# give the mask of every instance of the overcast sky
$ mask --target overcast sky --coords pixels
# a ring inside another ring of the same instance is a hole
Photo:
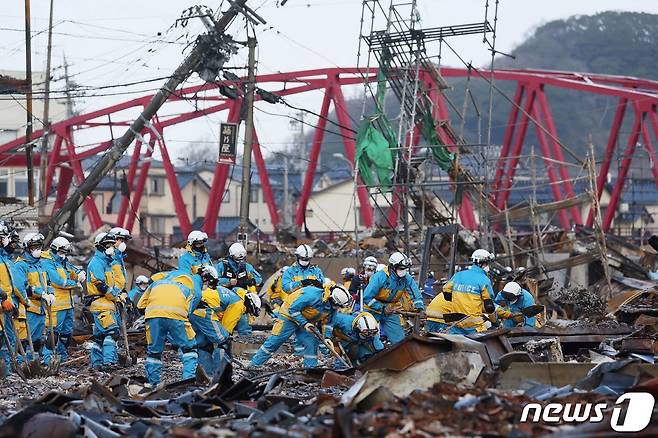
[[[182,58],[186,31],[190,34],[189,40],[204,29],[197,19],[191,20],[186,28],[170,28],[183,9],[200,2],[179,0],[55,0],[53,65],[55,78],[61,78],[64,54],[70,63],[70,72],[77,83],[87,86],[104,86],[161,77],[171,73]],[[256,29],[259,42],[259,73],[337,66],[356,66],[361,12],[361,0],[289,0],[285,8],[276,7],[277,0],[249,0],[251,4],[269,23]],[[578,14],[591,14],[608,10],[619,10],[658,13],[658,2],[643,0],[557,0],[545,1],[501,0],[498,13],[497,50],[509,52],[537,27],[545,22]],[[0,70],[25,70],[23,0],[1,0],[3,6],[0,10]],[[484,19],[484,0],[418,0],[423,27],[478,22]],[[33,52],[33,70],[45,69],[48,0],[32,0]],[[170,147],[175,150],[194,140],[212,140],[224,115],[216,114],[193,127],[172,129]],[[275,150],[289,138],[289,124],[287,118],[267,116],[260,112],[256,116],[265,150]],[[486,65],[490,56],[479,37],[454,39],[453,45],[466,60],[478,65]],[[104,107],[136,95],[83,97],[76,102],[77,110],[83,112]],[[316,95],[290,97],[290,101],[318,111],[320,97]],[[156,88],[159,81],[120,89],[124,91],[141,91]],[[238,38],[244,38],[243,24],[236,22],[230,31]],[[455,56],[445,55],[443,64],[460,67],[461,63]],[[242,51],[232,61],[232,65],[245,65],[246,51]],[[267,111],[280,114],[291,114],[286,108],[269,106]],[[215,8],[222,0],[207,0],[202,3]],[[54,84],[54,89],[63,88],[63,80]],[[355,95],[359,90],[348,90],[347,95]],[[490,0],[492,16],[495,0]]]

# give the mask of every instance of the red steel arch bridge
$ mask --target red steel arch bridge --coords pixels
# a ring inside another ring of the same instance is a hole
[[[600,198],[617,148],[624,144],[623,157],[602,222],[604,231],[610,228],[636,149],[643,146],[651,161],[651,170],[658,186],[658,161],[653,143],[658,141],[658,82],[630,77],[536,70],[497,70],[477,73],[484,79],[515,84],[516,89],[506,125],[489,197],[490,206],[502,210],[506,205],[529,129],[534,128],[555,200],[559,201],[575,197],[574,188],[565,165],[565,146],[561,143],[546,90],[550,88],[571,90],[586,94],[606,96],[615,99],[616,107],[603,157],[597,173],[596,190]],[[156,149],[160,152],[182,232],[186,234],[192,229],[167,146],[167,128],[214,113],[225,112],[228,122],[239,122],[242,97],[231,99],[218,93],[218,83],[178,89],[134,143],[127,175],[129,196],[123,195],[116,225],[132,229],[147,180],[151,157]],[[328,68],[261,75],[257,77],[258,85],[281,97],[321,90],[324,96],[320,108],[315,110],[320,114],[310,150],[310,161],[295,216],[296,225],[302,225],[330,110],[333,105],[344,145],[345,156],[353,163],[355,158],[355,140],[350,128],[355,129],[348,114],[343,87],[377,81],[377,69]],[[125,120],[125,110],[140,110],[152,99],[150,94],[51,124],[52,148],[47,157],[46,193],[50,193],[56,185],[53,210],[61,208],[74,181],[79,185],[85,177],[81,160],[104,153],[114,141],[110,138],[95,144],[82,146],[75,144],[72,133],[105,126],[126,127],[133,120]],[[433,83],[435,75],[425,74],[423,79],[436,108],[434,115],[439,137],[448,149],[455,149],[457,143],[449,131],[450,120],[448,107],[438,84]],[[214,233],[229,172],[229,165],[217,163],[203,228],[210,236]],[[279,209],[275,202],[259,141],[257,126],[254,131],[253,155],[273,226],[279,225]],[[0,163],[7,167],[26,166],[25,156],[16,152],[25,145],[25,137],[0,145]],[[560,224],[566,229],[575,224],[593,225],[593,212],[582,218],[578,208],[573,207],[559,211]],[[373,226],[374,217],[366,186],[359,184],[357,190],[363,223],[369,227]],[[101,216],[92,198],[88,196],[83,206],[92,230],[102,226]],[[465,199],[461,206],[460,216],[462,224],[469,229],[477,229],[472,201]],[[167,116],[167,105],[182,100],[195,101],[198,105],[186,112]],[[440,75],[445,78],[459,78],[474,74],[472,70],[456,68],[440,68]],[[622,135],[621,128],[627,118],[631,123],[630,133]],[[34,166],[39,164],[39,154],[34,154]],[[42,130],[34,132],[33,139],[43,135]],[[242,85],[225,81],[225,85]]]

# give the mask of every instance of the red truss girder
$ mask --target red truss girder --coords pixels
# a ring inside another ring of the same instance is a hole
[[[614,97],[619,100],[597,181],[597,193],[600,198],[620,136],[620,129],[629,108],[633,110],[634,121],[619,174],[603,218],[603,225],[606,230],[611,226],[635,149],[640,138],[651,159],[652,169],[658,185],[658,164],[652,139],[658,140],[658,82],[630,77],[537,70],[499,70],[480,74],[485,78],[516,82],[517,89],[505,132],[491,192],[491,204],[500,210],[506,206],[511,186],[530,125],[534,125],[556,201],[574,196],[568,170],[563,164],[564,157],[549,102],[544,91],[545,87],[561,88]],[[168,102],[186,100],[208,105],[188,112],[166,115],[166,104],[136,142],[132,152],[127,177],[130,197],[122,196],[117,224],[132,230],[146,182],[151,156],[156,148],[160,151],[182,232],[189,233],[191,226],[165,142],[165,128],[224,110],[228,111],[227,120],[236,122],[239,118],[241,100],[232,101],[219,95],[215,83],[181,89],[171,96]],[[354,136],[347,128],[353,128],[347,112],[342,87],[376,80],[376,70],[330,68],[324,69],[260,75],[257,80],[262,87],[283,96],[319,90],[325,92],[311,149],[310,158],[295,218],[296,225],[302,225],[311,190],[329,109],[333,104],[343,137],[346,157],[353,162],[355,154]],[[51,194],[54,180],[56,184],[54,208],[61,208],[74,181],[78,184],[85,178],[80,161],[101,153],[109,148],[111,140],[84,146],[75,144],[72,133],[92,128],[116,126],[121,129],[130,122],[119,115],[116,122],[111,121],[111,115],[128,110],[139,111],[152,97],[144,96],[52,124],[53,149],[49,152],[47,174],[47,192]],[[228,165],[218,164],[213,181],[203,229],[213,235],[229,173]],[[436,108],[437,133],[450,150],[456,148],[444,127],[449,121],[447,106],[431,75],[424,75],[424,81]],[[272,222],[276,226],[280,221],[257,135],[254,135],[253,152]],[[14,152],[26,142],[23,137],[0,146],[0,157],[4,166],[25,166],[24,156]],[[359,184],[358,192],[362,220],[366,226],[373,226],[373,214],[366,189]],[[473,229],[477,227],[472,201],[466,192],[460,211],[460,218],[465,227]],[[83,208],[93,229],[101,226],[101,217],[91,197],[86,199]],[[578,207],[558,214],[562,227],[583,223]],[[442,77],[464,77],[474,74],[466,69],[442,68]],[[393,209],[388,219],[396,221],[400,212]],[[594,218],[591,211],[584,223],[591,225]],[[43,130],[34,133],[35,138],[43,134]]]

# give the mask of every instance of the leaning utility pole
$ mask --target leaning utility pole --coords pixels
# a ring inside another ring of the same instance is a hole
[[[32,122],[33,118],[32,113],[32,80],[31,57],[31,35],[30,0],[25,0],[25,30],[26,62],[26,80],[27,84],[26,101],[27,122],[26,131],[26,160],[27,174],[28,196],[28,202],[30,206],[34,206],[34,185],[32,155],[32,135],[33,129]]]
[[[52,46],[53,9],[54,0],[50,0],[49,24],[46,67],[45,78],[45,88],[43,116],[43,129],[44,133],[42,140],[40,151],[40,182],[39,189],[40,195],[38,204],[39,208],[39,217],[45,216],[45,209],[47,200],[46,185],[46,174],[50,124],[49,119],[50,89],[51,60]]]
[[[97,185],[108,172],[113,169],[135,138],[136,134],[141,133],[145,126],[150,125],[151,119],[179,85],[189,77],[207,54],[205,45],[197,43],[189,54],[145,107],[143,111],[122,136],[114,142],[112,146],[101,158],[75,192],[71,194],[63,206],[52,218],[44,230],[47,244],[55,237],[71,216],[83,203],[86,197],[90,195]],[[215,24],[215,32],[222,35],[238,13],[247,11],[245,5],[248,0],[233,0],[229,8]]]
[[[249,217],[250,188],[251,166],[251,153],[252,149],[254,124],[253,119],[253,112],[255,88],[255,55],[257,40],[253,37],[249,37],[247,43],[249,51],[248,68],[248,78],[246,86],[246,97],[247,111],[245,125],[245,133],[243,159],[243,163],[240,211],[240,223],[238,240],[247,241],[246,235],[248,231]]]

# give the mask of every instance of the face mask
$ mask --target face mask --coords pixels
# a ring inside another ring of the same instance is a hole
[[[40,258],[41,256],[41,249],[36,249],[31,251],[31,255],[35,258]]]
[[[114,247],[110,247],[105,250],[104,253],[109,256],[113,256],[115,251],[115,249]]]
[[[487,265],[486,265],[483,267],[481,268],[486,272],[484,273],[489,273],[490,271],[490,267]]]
[[[9,245],[10,241],[11,240],[7,237],[3,237],[2,240],[2,245],[3,247],[7,247]]]
[[[307,267],[310,263],[310,260],[305,260],[299,259],[298,262],[299,265],[303,267]]]
[[[60,258],[64,260],[66,260],[68,256],[66,253],[62,253],[61,252],[57,253]]]
[[[125,252],[127,246],[125,242],[120,242],[118,246],[117,247],[118,251],[123,252],[121,253]]]
[[[399,269],[397,270],[396,271],[396,275],[400,278],[405,277],[408,271],[407,269]]]
[[[143,284],[138,286],[140,290],[145,291],[148,287],[148,285],[147,284]]]

